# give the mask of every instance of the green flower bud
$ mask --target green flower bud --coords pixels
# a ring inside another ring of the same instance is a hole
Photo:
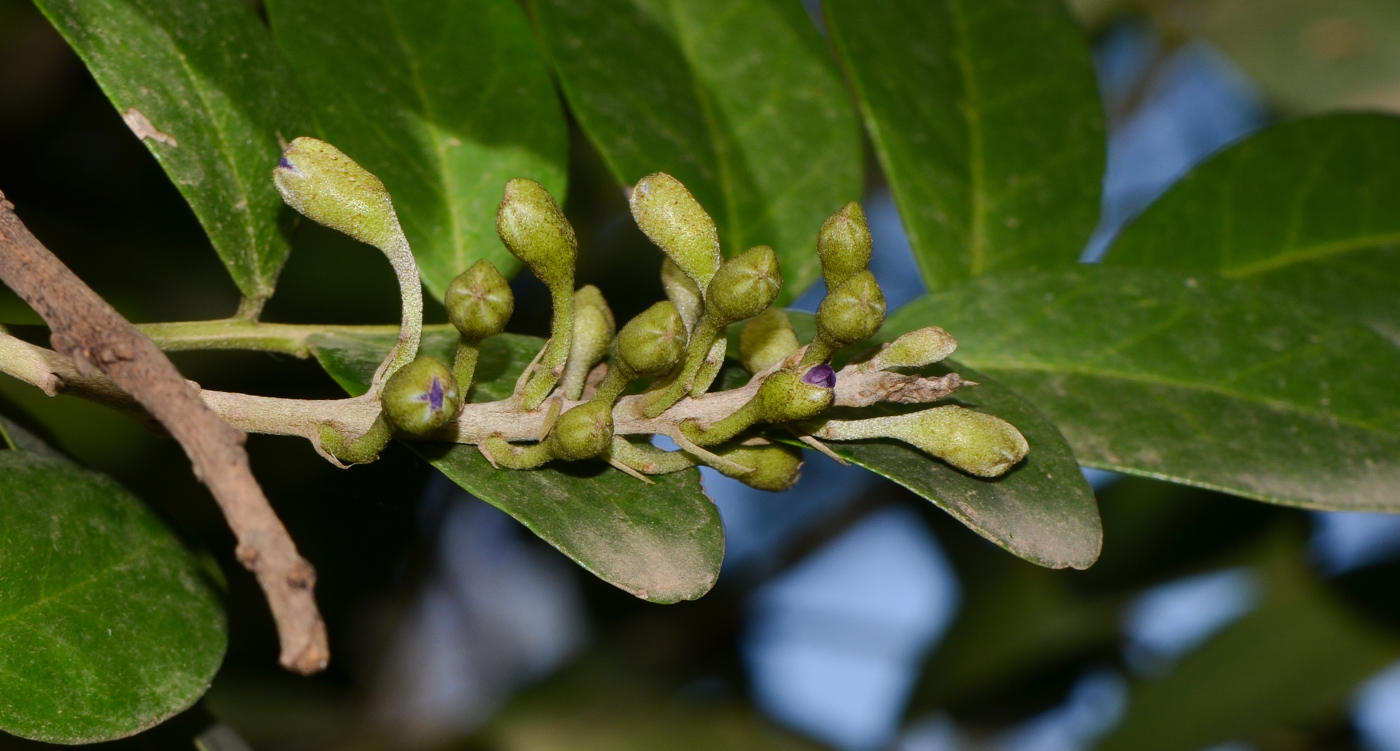
[[[611,446],[613,435],[612,404],[600,401],[591,401],[564,412],[551,431],[545,442],[554,458],[569,461],[574,461],[602,456]]]
[[[739,344],[740,358],[745,368],[751,373],[757,373],[777,364],[800,347],[794,328],[787,313],[780,308],[772,307],[762,314],[748,322],[741,331]]]
[[[872,358],[857,367],[862,372],[879,371],[894,367],[919,368],[945,359],[955,351],[958,342],[941,327],[931,326],[906,333],[880,349]]]
[[[862,341],[874,335],[883,323],[886,310],[886,303],[883,293],[870,271],[861,271],[853,275],[829,292],[819,307],[816,318],[817,334],[803,359],[805,364],[828,361],[837,350],[845,346]]]
[[[703,299],[700,289],[668,256],[663,262],[661,270],[661,281],[667,297],[675,306],[683,321],[687,332],[693,329],[703,310]]]
[[[717,227],[710,216],[679,180],[667,174],[658,172],[644,177],[634,186],[629,199],[633,217],[641,230],[702,290],[706,289],[720,266],[722,258]]]
[[[613,339],[616,326],[614,317],[606,301],[596,286],[587,285],[574,292],[574,318],[571,347],[564,373],[561,379],[561,390],[571,400],[579,399],[585,386],[588,375],[593,367],[603,360]]]
[[[908,443],[965,472],[982,477],[998,477],[1026,457],[1029,447],[1023,435],[1011,424],[997,417],[952,405],[911,413],[858,420],[828,420],[815,436],[832,440],[857,440],[888,437]]]
[[[727,444],[714,449],[715,453],[739,465],[752,468],[751,472],[735,472],[727,466],[716,467],[721,473],[739,480],[745,484],[758,489],[773,492],[780,492],[792,488],[799,479],[803,458],[801,450],[791,446],[776,443],[762,446],[746,446],[739,444]]]
[[[809,419],[818,415],[833,403],[836,374],[830,365],[823,363],[803,371],[793,370],[778,370],[767,377],[751,400],[732,414],[716,422],[707,430],[700,430],[692,420],[681,424],[681,430],[688,439],[700,446],[712,445],[730,440],[756,423],[778,423]]]
[[[449,320],[465,339],[476,342],[482,341],[503,331],[513,312],[514,300],[510,285],[490,261],[483,259],[478,261],[449,284],[445,294],[445,304]]]
[[[497,215],[497,233],[510,252],[527,265],[550,291],[554,308],[550,339],[537,364],[537,368],[524,386],[521,395],[523,405],[528,411],[537,408],[549,394],[563,373],[571,347],[573,320],[573,288],[577,246],[574,230],[553,198],[540,183],[517,177],[507,183]]]
[[[616,345],[616,357],[635,376],[659,375],[667,372],[675,367],[684,352],[686,337],[684,325],[675,305],[668,300],[655,304],[629,321],[618,334]]]
[[[386,383],[381,396],[384,417],[395,427],[410,435],[422,435],[444,426],[454,418],[461,405],[461,397],[456,379],[444,364],[430,356],[420,356],[394,373]]]
[[[314,221],[381,249],[398,247],[401,242],[402,232],[388,191],[378,178],[331,144],[309,137],[298,137],[287,147],[273,172],[274,182],[286,203],[302,214]]]
[[[712,315],[718,324],[722,326],[759,315],[776,300],[783,281],[775,253],[771,247],[761,244],[725,262],[711,280],[706,297],[706,313]]]
[[[863,210],[858,202],[850,202],[839,211],[830,216],[821,227],[817,248],[825,281],[829,290],[835,288],[851,276],[867,269],[871,258],[872,240]]]
[[[577,242],[574,230],[555,200],[541,184],[525,178],[515,178],[507,183],[498,210],[496,228],[499,236],[509,251],[526,265],[552,292],[562,287],[572,294],[577,251]]]

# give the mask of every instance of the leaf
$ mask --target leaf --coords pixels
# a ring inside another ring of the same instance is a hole
[[[567,137],[563,116],[549,79],[547,67],[521,8],[512,0],[448,0],[429,4],[404,0],[269,0],[267,6],[276,38],[288,55],[315,105],[325,137],[382,179],[389,191],[428,288],[440,299],[451,280],[482,257],[510,276],[521,267],[495,234],[495,215],[506,181],[521,176],[539,181],[562,203],[566,187]]]
[[[470,493],[510,514],[541,538],[598,577],[644,600],[667,603],[698,598],[707,592],[717,579],[724,552],[724,532],[716,509],[701,488],[697,469],[653,477],[657,484],[649,486],[602,463],[552,463],[536,471],[494,470],[473,446],[413,442],[411,448]],[[396,337],[335,334],[313,336],[311,346],[325,369],[352,394],[364,393],[376,367],[396,341]],[[473,401],[498,400],[510,396],[517,378],[543,344],[543,339],[503,333],[484,342],[471,395]],[[422,351],[450,363],[458,337],[456,332],[432,331],[424,335]]]
[[[129,736],[157,724],[190,706],[206,691],[222,660],[228,635],[221,605],[200,574],[199,564],[166,527],[131,494],[111,480],[70,463],[48,449],[31,450],[38,440],[9,426],[22,449],[0,451],[0,730],[27,738],[63,744],[89,743]]]
[[[1082,464],[1206,487],[1265,501],[1323,509],[1400,511],[1400,394],[1393,385],[1400,368],[1400,349],[1362,327],[1322,316],[1286,298],[1228,280],[1149,270],[1092,266],[1066,270],[990,276],[921,298],[898,311],[886,325],[887,336],[931,324],[941,325],[959,340],[958,358],[1002,381],[1029,399],[1061,429]]]
[[[792,0],[529,0],[570,109],[617,179],[628,186],[650,173],[662,170],[680,179],[715,218],[728,254],[763,243],[776,248],[785,282],[781,300],[791,300],[821,275],[814,242],[824,218],[861,195],[863,176],[861,136],[853,108],[824,43],[798,3]]]
[[[310,112],[286,62],[248,3],[237,0],[210,0],[197,5],[177,0],[36,0],[36,4],[77,52],[109,98],[188,201],[235,282],[254,310],[271,295],[289,249],[288,232],[295,214],[284,205],[270,178],[285,141],[312,130]]]
[[[1079,27],[1060,0],[825,0],[826,19],[854,89],[868,130],[928,287],[936,290],[962,279],[1002,270],[1075,264],[1096,222],[1105,157],[1104,125],[1089,48]]]
[[[1299,729],[1343,721],[1357,684],[1400,657],[1400,643],[1336,599],[1304,567],[1302,545],[1277,535],[1266,544],[1260,567],[1265,579],[1266,600],[1257,611],[1244,617],[1176,665],[1172,671],[1160,679],[1134,681],[1123,722],[1097,747],[1103,751],[1172,751],[1203,748],[1228,741],[1261,741],[1289,728]]]
[[[1193,170],[1126,229],[1107,257],[1107,263],[1215,272],[1299,296],[1333,314],[1355,317],[1400,345],[1400,210],[1400,118],[1386,115],[1350,113],[1299,120],[1272,127],[1230,148]]]

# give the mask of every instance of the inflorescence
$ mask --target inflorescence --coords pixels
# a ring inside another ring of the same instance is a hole
[[[465,403],[483,341],[503,331],[515,308],[508,280],[487,260],[478,261],[448,285],[444,304],[460,339],[452,365],[418,353],[422,305],[417,269],[383,183],[327,142],[300,137],[287,147],[274,178],[286,202],[308,218],[381,248],[398,272],[405,308],[400,338],[370,385],[383,407],[369,429],[353,437],[329,422],[319,426],[319,449],[342,463],[373,461],[392,435],[474,444],[495,467],[528,471],[554,461],[601,460],[640,479],[704,464],[762,490],[784,490],[797,482],[802,452],[775,439],[775,428],[840,460],[823,442],[889,438],[907,443],[972,475],[998,477],[1024,458],[1029,446],[1016,428],[1000,418],[951,405],[857,419],[826,419],[828,408],[934,402],[971,383],[953,373],[936,377],[902,374],[892,368],[918,369],[948,357],[957,344],[938,326],[919,329],[869,351],[838,371],[831,364],[836,352],[874,337],[885,319],[886,299],[870,270],[871,238],[861,206],[854,201],[830,217],[818,232],[817,249],[828,292],[817,312],[814,339],[803,347],[786,312],[774,306],[783,282],[774,249],[760,245],[724,259],[715,222],[679,180],[660,172],[642,178],[630,192],[631,213],[646,236],[665,253],[660,275],[667,297],[619,327],[597,287],[574,288],[578,244],[572,226],[545,187],[522,177],[507,182],[495,225],[504,246],[549,288],[553,306],[551,336],[519,380],[511,398],[491,403]],[[730,326],[746,321],[739,336],[740,363],[752,374],[746,386],[710,392],[724,364]],[[648,438],[665,434],[680,446],[679,452],[657,449]]]

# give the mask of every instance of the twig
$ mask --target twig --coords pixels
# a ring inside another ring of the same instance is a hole
[[[49,324],[54,349],[71,359],[80,379],[90,379],[99,371],[153,415],[185,449],[197,477],[208,486],[238,539],[237,558],[255,574],[269,601],[282,644],[280,662],[286,667],[308,675],[324,668],[329,657],[325,627],[314,600],[315,569],[303,559],[251,473],[243,443],[246,435],[219,418],[158,348],[77,277],[27,229],[0,192],[0,278],[17,293]]]

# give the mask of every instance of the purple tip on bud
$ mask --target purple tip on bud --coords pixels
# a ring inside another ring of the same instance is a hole
[[[435,413],[443,410],[445,398],[443,385],[439,379],[434,376],[429,390],[414,397],[415,400],[425,402],[428,406],[431,412]]]
[[[830,364],[822,363],[811,368],[802,377],[803,382],[809,385],[819,386],[825,388],[834,389],[836,382],[836,373]]]
[[[279,159],[278,167],[299,173],[299,171],[288,160],[285,155]]]

